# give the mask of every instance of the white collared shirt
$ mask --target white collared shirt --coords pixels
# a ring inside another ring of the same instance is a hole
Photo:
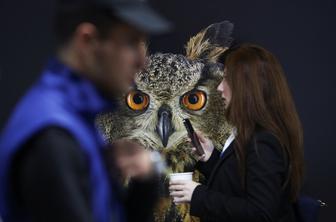
[[[234,127],[231,131],[231,133],[227,140],[226,141],[223,148],[221,152],[221,156],[224,152],[229,146],[233,141],[234,140],[236,135],[237,135],[237,129]]]

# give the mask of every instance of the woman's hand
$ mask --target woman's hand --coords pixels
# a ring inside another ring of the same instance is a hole
[[[195,189],[198,185],[201,185],[199,183],[192,181],[172,181],[174,182],[170,182],[169,187],[170,195],[173,199],[173,202],[176,204],[189,203],[191,200],[192,195]]]
[[[207,138],[200,132],[196,132],[197,135],[204,151],[204,154],[201,156],[198,155],[194,146],[191,151],[194,156],[196,156],[196,158],[197,160],[205,162],[208,161],[214,149],[214,146],[211,140]]]

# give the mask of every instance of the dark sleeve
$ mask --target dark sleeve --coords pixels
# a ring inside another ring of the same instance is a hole
[[[13,181],[14,187],[18,194],[18,200],[28,212],[33,222],[60,222],[72,222],[76,221],[87,222],[93,222],[90,204],[90,195],[89,178],[86,160],[83,153],[80,151],[80,147],[76,140],[68,133],[64,130],[59,128],[47,128],[36,135],[25,145],[14,161]]]
[[[277,219],[278,211],[280,208],[280,200],[283,192],[282,188],[283,176],[286,171],[286,169],[281,149],[277,143],[269,143],[262,140],[256,140],[256,149],[252,148],[248,148],[246,167],[246,197],[239,197],[210,190],[204,185],[199,185],[195,190],[192,196],[190,214],[197,216],[202,216],[206,215],[209,218],[215,218],[222,221],[240,221],[259,222],[274,221]]]
[[[214,168],[218,161],[220,157],[220,151],[219,151],[215,148],[212,153],[208,161],[206,162],[199,161],[196,163],[195,168],[201,172],[205,177],[207,180],[210,176],[213,168]]]
[[[126,204],[126,213],[128,222],[147,222],[154,221],[153,215],[155,206],[159,197],[160,189],[160,178],[158,175],[154,175],[144,180],[134,180],[130,182],[127,194]]]

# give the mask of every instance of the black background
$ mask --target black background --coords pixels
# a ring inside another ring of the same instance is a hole
[[[150,52],[163,52],[184,53],[184,46],[188,38],[211,23],[226,20],[232,21],[235,25],[234,37],[239,40],[260,44],[275,54],[283,65],[304,127],[305,137],[306,179],[304,188],[305,192],[316,198],[327,202],[328,206],[321,211],[320,221],[333,221],[334,216],[336,197],[335,193],[336,183],[336,141],[334,133],[336,108],[335,72],[336,8],[336,4],[332,0],[306,1],[234,0],[229,1],[225,0],[152,0],[151,4],[175,24],[175,30],[170,34],[151,38],[150,45]],[[16,1],[10,0],[0,0],[0,125],[2,127],[18,99],[37,77],[45,62],[53,54],[53,44],[51,20],[55,1],[47,0]]]

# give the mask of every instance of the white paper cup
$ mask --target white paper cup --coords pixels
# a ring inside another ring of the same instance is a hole
[[[193,172],[186,172],[182,173],[173,173],[169,174],[170,178],[171,183],[173,181],[192,181],[192,178]]]

